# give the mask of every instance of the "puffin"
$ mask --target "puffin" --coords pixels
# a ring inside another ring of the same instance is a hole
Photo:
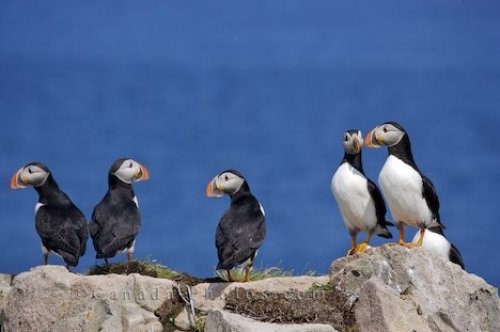
[[[245,270],[243,281],[248,283],[252,266],[258,250],[264,242],[266,235],[265,213],[263,207],[251,192],[248,183],[241,173],[233,169],[221,172],[210,181],[206,187],[206,195],[209,197],[221,197],[226,193],[231,199],[230,205],[221,218],[216,231],[215,240],[219,261],[216,268],[218,270],[226,270],[228,279],[230,282],[234,281],[230,270],[239,265],[243,265]]]
[[[367,134],[365,141],[365,146],[377,148],[383,145],[388,147],[388,156],[379,174],[378,181],[384,197],[387,202],[393,218],[397,225],[399,233],[399,244],[408,247],[422,246],[424,235],[426,228],[444,228],[440,220],[439,209],[440,205],[437,193],[433,184],[418,168],[413,157],[409,136],[403,127],[395,122],[386,122],[376,127]],[[405,225],[416,226],[421,231],[416,243],[406,243],[404,237],[404,231]]]
[[[100,202],[95,206],[89,226],[90,233],[96,253],[96,259],[104,259],[106,264],[109,265],[108,258],[112,258],[118,253],[123,252],[127,253],[127,263],[131,262],[135,247],[136,237],[139,232],[141,224],[141,217],[137,198],[132,187],[132,183],[149,179],[149,171],[142,165],[133,159],[123,158],[115,161],[110,168],[108,174],[108,190]]]
[[[31,186],[38,192],[39,198],[35,208],[35,228],[41,240],[44,264],[47,265],[49,253],[60,256],[64,261],[68,270],[70,266],[74,267],[78,265],[79,258],[85,254],[86,248],[86,242],[88,238],[88,228],[86,218],[79,208],[72,202],[68,195],[60,189],[48,167],[39,162],[31,162],[18,170],[11,178],[10,183],[10,189],[19,189]]]
[[[438,255],[447,259],[453,263],[458,264],[462,269],[466,269],[461,255],[459,251],[445,236],[443,231],[441,227],[430,227],[425,230],[423,237],[422,247],[426,250],[433,252]],[[412,243],[417,243],[418,239],[419,241],[420,234],[418,230],[413,238]]]
[[[351,237],[352,246],[346,255],[351,255],[358,252],[364,252],[368,246],[371,238],[374,234],[386,238],[393,238],[387,226],[394,225],[385,219],[386,211],[386,207],[380,191],[373,181],[366,177],[362,164],[361,150],[363,143],[361,131],[357,129],[350,129],[345,132],[343,138],[344,156],[340,164],[332,178],[331,187],[332,192],[342,216],[344,223]],[[358,244],[356,242],[357,233],[361,231],[367,231],[367,237],[362,243]]]

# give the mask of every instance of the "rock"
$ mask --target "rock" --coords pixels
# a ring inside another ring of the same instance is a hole
[[[28,331],[48,331],[52,332],[81,331],[156,331],[160,332],[163,328],[158,318],[154,315],[154,311],[168,298],[172,296],[173,281],[146,277],[135,274],[127,275],[83,276],[71,273],[61,266],[42,266],[20,274],[14,278],[11,290],[7,297],[3,312],[3,327],[5,332]]]
[[[174,325],[178,328],[182,329],[183,330],[187,330],[191,329],[191,323],[189,317],[188,311],[184,308],[175,318],[174,321]]]
[[[496,288],[488,284],[482,279],[463,270],[458,266],[421,248],[409,249],[393,245],[386,245],[368,250],[364,253],[339,259],[331,265],[331,274],[332,285],[339,296],[345,299],[345,308],[344,317],[350,317],[349,321],[337,322],[334,326],[338,329],[355,327],[362,331],[500,331],[500,302]]]
[[[329,280],[328,276],[317,277],[302,276],[298,277],[280,277],[267,279],[246,283],[232,282],[234,283],[205,283],[196,285],[192,288],[193,296],[195,304],[195,308],[202,311],[208,311],[212,310],[223,309],[226,304],[225,299],[230,293],[236,290],[242,290],[248,294],[268,292],[281,293],[291,293],[304,292],[310,289],[313,284],[326,284]]]
[[[32,331],[36,332],[97,331],[110,332],[119,331],[142,332],[191,330],[184,299],[196,308],[195,324],[199,327],[205,320],[205,332],[218,332],[275,331],[279,332],[336,331],[416,331],[420,332],[455,331],[500,331],[500,302],[496,289],[477,276],[468,273],[456,265],[420,248],[410,250],[400,246],[384,245],[353,256],[340,258],[331,265],[330,275],[321,277],[281,277],[246,283],[204,283],[188,287],[185,283],[142,276],[137,274],[84,276],[68,272],[64,267],[54,266],[38,267],[14,277],[0,274],[0,332]]]
[[[334,332],[336,331],[332,326],[323,324],[278,324],[261,322],[222,310],[217,310],[210,312],[205,321],[205,332],[253,332],[257,331],[262,332]]]
[[[3,316],[2,313],[3,308],[6,302],[6,299],[12,288],[11,286],[12,280],[12,275],[8,274],[0,274],[0,331],[2,331],[1,327],[2,327]]]

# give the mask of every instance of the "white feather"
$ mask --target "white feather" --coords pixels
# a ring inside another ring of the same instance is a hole
[[[387,159],[379,175],[379,184],[385,199],[388,205],[394,220],[409,225],[416,225],[428,223],[432,221],[432,214],[422,194],[422,177],[415,169],[398,158],[390,155]]]
[[[124,250],[120,251],[120,253],[134,253],[135,249],[136,240],[134,240],[132,244],[129,248],[125,248]]]
[[[372,229],[376,226],[377,220],[376,215],[375,206],[367,186],[367,178],[348,163],[343,163],[336,171],[332,178],[331,186],[332,192],[335,198],[343,219],[345,226],[350,230],[367,230]]]
[[[134,196],[132,200],[136,205],[138,209],[139,205],[137,197],[138,196]]]
[[[43,254],[45,255],[50,253],[60,257],[62,258],[62,256],[57,253],[53,251],[49,250],[42,244],[42,246],[41,244]]]
[[[40,208],[46,204],[40,203],[38,202],[35,206],[35,215],[39,209]]]
[[[422,247],[426,250],[430,251],[449,260],[449,253],[451,248],[451,244],[445,237],[440,234],[427,230],[425,230],[424,235]],[[415,243],[418,241],[420,235],[420,231],[418,231],[413,238],[412,242]]]
[[[262,205],[259,203],[260,209],[263,215],[265,216],[265,214],[266,216],[265,211]]]

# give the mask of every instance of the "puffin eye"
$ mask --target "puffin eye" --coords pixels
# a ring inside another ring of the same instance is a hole
[[[344,142],[345,140],[347,142],[349,139],[348,135],[346,134],[344,138]]]
[[[33,174],[33,172],[31,168],[28,168],[28,170],[29,174]]]
[[[225,175],[224,180],[226,181],[230,180],[229,179],[228,175]]]
[[[384,133],[387,133],[388,129],[387,131],[387,127],[384,127],[383,129]]]
[[[133,163],[130,163],[129,166],[129,168],[133,168]]]

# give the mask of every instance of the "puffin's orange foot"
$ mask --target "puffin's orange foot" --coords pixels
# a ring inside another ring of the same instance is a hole
[[[353,255],[356,253],[360,253],[365,251],[368,247],[368,244],[365,242],[361,242],[361,243],[352,248],[347,252],[346,256]]]
[[[408,248],[412,249],[411,248],[419,247],[423,244],[416,243],[406,242],[401,242],[400,240],[399,244],[407,248]]]
[[[364,242],[363,242],[359,244],[358,244],[356,248],[356,252],[359,253],[364,252],[368,247],[368,243]]]

